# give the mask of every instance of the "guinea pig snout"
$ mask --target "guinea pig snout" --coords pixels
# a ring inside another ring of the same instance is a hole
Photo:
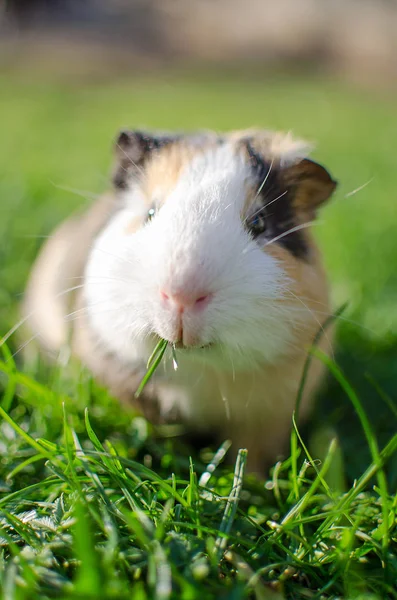
[[[183,289],[173,293],[167,290],[161,289],[160,294],[162,305],[167,307],[181,314],[186,310],[198,311],[205,308],[206,305],[210,302],[212,294],[208,292],[198,292],[186,287]]]
[[[177,286],[168,285],[160,287],[158,291],[159,297],[159,311],[157,324],[158,333],[167,340],[173,343],[177,343],[183,346],[198,346],[203,344],[203,331],[206,309],[211,302],[212,298],[212,293],[208,290],[197,286],[194,280],[187,280]]]

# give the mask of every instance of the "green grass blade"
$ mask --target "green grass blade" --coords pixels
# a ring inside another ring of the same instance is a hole
[[[158,354],[162,351],[163,347],[168,345],[167,341],[161,338],[155,347],[147,362],[146,368],[149,369],[155,360]]]
[[[90,515],[80,500],[75,504],[74,513],[76,517],[76,522],[73,528],[74,545],[76,550],[76,555],[80,562],[74,587],[76,594],[85,597],[99,598],[103,597],[103,589],[100,575],[101,571],[98,561],[98,554],[95,550],[95,542],[93,538],[93,530]]]
[[[12,479],[21,471],[28,466],[40,460],[44,460],[47,458],[39,454],[38,454],[36,455],[31,456],[21,463],[11,471],[7,474],[7,479]]]
[[[44,457],[53,462],[63,469],[65,467],[64,463],[56,458],[53,454],[48,452],[44,447],[35,440],[14,421],[2,407],[0,407],[0,416],[23,438],[24,438],[26,442],[40,454]]]
[[[374,462],[378,468],[377,474],[378,484],[381,491],[383,522],[383,530],[382,545],[385,552],[389,545],[389,526],[388,528],[389,500],[386,476],[383,469],[383,465],[376,438],[371,425],[359,399],[352,387],[346,379],[338,366],[325,354],[316,348],[311,351],[325,364],[344,390],[351,402],[360,420]]]
[[[160,350],[157,354],[147,372],[140,383],[136,392],[135,393],[135,398],[139,398],[139,397],[147,384],[153,375],[155,371],[159,365],[163,357],[167,347],[168,342],[163,341],[163,343]]]
[[[245,449],[239,449],[236,461],[232,489],[229,495],[224,512],[220,526],[219,531],[226,536],[230,533],[237,510],[243,484],[243,477],[248,455],[248,451]],[[226,547],[227,541],[227,537],[221,536],[218,535],[215,545],[215,550],[219,558],[221,557]]]
[[[308,373],[313,357],[313,352],[309,351],[307,354],[302,373],[301,379],[295,404],[295,417],[297,422],[299,422],[300,409]],[[312,349],[316,348],[321,339],[325,333],[326,329],[339,317],[343,314],[349,303],[345,303],[336,310],[336,311],[325,320],[321,328],[317,332],[314,338],[311,348]]]

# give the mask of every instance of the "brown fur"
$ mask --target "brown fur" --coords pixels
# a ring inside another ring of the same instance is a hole
[[[303,159],[299,164],[288,167],[284,172],[284,179],[287,187],[293,186],[296,190],[294,201],[294,206],[297,211],[306,215],[314,216],[316,209],[328,199],[335,189],[336,183],[329,176],[325,169],[319,165],[307,159]]]

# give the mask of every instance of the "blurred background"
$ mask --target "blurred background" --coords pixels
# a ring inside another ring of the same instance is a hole
[[[202,0],[2,0],[0,12],[0,336],[18,320],[19,305],[28,271],[43,239],[53,227],[74,210],[83,207],[109,186],[112,141],[118,129],[125,126],[170,129],[214,128],[220,130],[254,126],[290,130],[317,143],[314,158],[325,164],[340,184],[333,200],[322,212],[316,232],[331,279],[334,307],[347,301],[349,305],[339,322],[337,357],[351,383],[357,388],[381,437],[386,440],[395,423],[375,389],[373,379],[393,398],[397,385],[397,8],[396,0]],[[329,381],[319,407],[345,431],[351,433],[352,412],[336,384]],[[349,454],[352,462],[365,460],[365,444]],[[18,350],[18,340],[13,340],[13,352]],[[348,452],[350,435],[344,444]]]
[[[39,59],[47,63],[68,63],[71,71],[78,66],[69,62],[73,57],[83,59],[96,73],[109,65],[115,68],[141,67],[149,62],[164,66],[181,62],[187,64],[201,62],[226,66],[237,63],[244,67],[256,64],[267,68],[285,66],[341,73],[355,79],[383,79],[394,75],[396,67],[397,32],[397,6],[394,0],[282,0],[276,2],[261,0],[7,0],[3,2],[1,34],[5,45],[9,44],[14,64]]]

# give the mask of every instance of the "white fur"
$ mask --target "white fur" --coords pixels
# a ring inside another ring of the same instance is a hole
[[[146,360],[153,346],[152,333],[169,340],[174,330],[176,316],[161,303],[160,288],[182,289],[193,281],[198,290],[213,294],[210,304],[201,311],[186,311],[183,324],[197,335],[199,345],[214,344],[212,348],[177,351],[185,358],[214,363],[221,367],[240,369],[252,363],[271,363],[286,352],[293,340],[291,326],[278,300],[283,297],[288,280],[281,267],[271,255],[263,251],[243,228],[241,214],[245,198],[245,187],[251,176],[250,168],[232,145],[225,144],[196,157],[185,169],[174,188],[154,218],[133,234],[126,232],[126,224],[148,209],[143,205],[139,189],[133,189],[126,199],[126,206],[118,212],[96,240],[86,267],[84,295],[90,324],[102,343],[124,363],[135,364]]]
[[[306,141],[294,138],[291,133],[281,133],[271,134],[269,145],[269,154],[279,160],[282,167],[286,167],[300,161],[308,156],[313,149],[313,145]]]

